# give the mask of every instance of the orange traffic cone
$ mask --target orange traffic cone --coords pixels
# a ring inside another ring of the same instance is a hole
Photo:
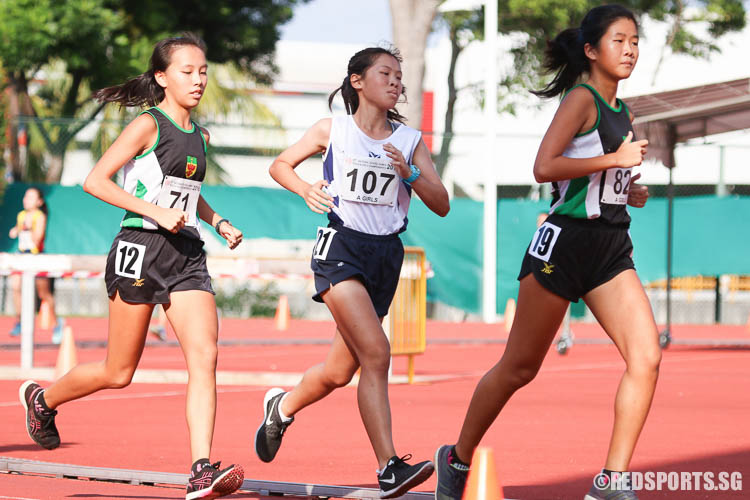
[[[65,326],[63,332],[63,337],[59,348],[54,378],[57,380],[63,376],[75,366],[77,365],[77,359],[75,343],[71,326]]]
[[[50,329],[52,327],[51,322],[51,312],[49,304],[47,301],[42,301],[40,305],[39,316],[40,328],[46,330]]]
[[[515,314],[516,306],[515,300],[513,298],[509,298],[506,303],[506,307],[504,315],[504,319],[506,332],[510,333],[514,319]]]
[[[278,304],[275,315],[275,328],[282,331],[287,330],[289,325],[290,315],[290,310],[287,296],[283,294],[279,297]]]
[[[497,478],[493,454],[491,448],[480,447],[475,450],[463,498],[463,500],[503,500],[502,488]]]

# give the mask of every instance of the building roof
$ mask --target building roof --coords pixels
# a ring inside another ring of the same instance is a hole
[[[695,138],[750,128],[750,78],[704,85],[683,89],[626,98],[625,102],[635,116],[634,127],[637,138],[645,138],[649,140],[649,152],[647,157],[659,159],[668,167],[674,167],[674,144]]]

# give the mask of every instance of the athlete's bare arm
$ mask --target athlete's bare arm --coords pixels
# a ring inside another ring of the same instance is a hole
[[[640,165],[646,152],[648,140],[633,141],[631,132],[616,152],[591,158],[575,159],[564,157],[563,153],[576,134],[587,131],[595,124],[597,113],[593,95],[586,88],[578,87],[570,92],[563,100],[541,143],[534,165],[534,175],[537,182],[548,182],[572,179],[615,167],[625,168]]]

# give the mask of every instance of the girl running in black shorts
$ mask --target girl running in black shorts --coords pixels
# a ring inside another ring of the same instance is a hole
[[[628,231],[630,219],[626,206],[643,207],[649,194],[646,187],[632,184],[640,175],[632,175],[632,167],[642,164],[648,141],[633,141],[632,116],[623,102],[616,98],[618,82],[629,77],[638,59],[638,29],[634,14],[619,5],[605,5],[590,10],[579,28],[565,30],[550,43],[546,55],[546,68],[557,73],[549,86],[535,94],[545,97],[565,96],[541,144],[533,169],[537,182],[553,182],[553,198],[549,217],[535,232],[521,266],[519,293],[515,318],[502,359],[483,376],[474,393],[456,446],[440,446],[435,457],[438,480],[435,496],[438,500],[461,499],[473,452],[510,397],[535,377],[570,303],[582,297],[623,357],[627,367],[616,394],[614,425],[605,465],[585,499],[636,499],[633,491],[612,479],[614,473],[627,471],[637,440],[646,419],[654,393],[661,355],[657,330],[651,308],[631,260],[632,246]],[[575,85],[584,74],[586,83]]]
[[[315,278],[316,294],[313,299],[327,304],[338,326],[326,361],[307,370],[301,382],[290,391],[271,389],[264,398],[264,418],[255,437],[256,454],[265,462],[273,460],[280,446],[283,434],[296,413],[348,383],[360,366],[361,370],[357,393],[360,413],[378,462],[378,477],[381,498],[397,497],[432,475],[433,465],[429,460],[411,466],[405,462],[410,456],[398,457],[393,443],[388,392],[388,372],[390,361],[390,346],[381,324],[396,290],[404,252],[398,234],[405,230],[412,191],[434,212],[444,217],[450,209],[448,195],[435,170],[429,152],[418,131],[406,126],[395,107],[404,90],[401,81],[400,57],[397,52],[381,48],[368,48],[357,53],[350,59],[344,83],[329,98],[329,106],[340,89],[348,114],[320,120],[308,130],[301,140],[281,153],[269,169],[272,177],[283,186],[303,198],[312,211],[328,214],[329,226],[318,228],[311,264]],[[303,160],[323,152],[324,179],[311,185],[301,179],[294,170]]]
[[[223,469],[209,461],[216,412],[217,313],[197,217],[213,226],[232,249],[242,241],[242,233],[214,211],[199,192],[206,172],[206,145],[209,139],[208,133],[191,120],[190,111],[198,105],[206,87],[207,67],[204,42],[190,33],[180,37],[164,39],[154,47],[149,71],[121,85],[98,91],[94,97],[103,102],[117,102],[124,106],[151,106],[129,124],[97,163],[85,181],[84,190],[106,202],[127,210],[107,259],[105,278],[109,299],[109,334],[105,361],[78,365],[46,390],[31,380],[20,387],[20,397],[26,411],[27,431],[35,442],[48,450],[59,446],[60,438],[54,422],[58,406],[103,389],[126,387],[130,383],[142,354],[154,305],[162,304],[183,350],[188,369],[187,402],[186,412],[193,465],[187,487],[186,499],[214,498],[232,493],[241,486],[243,478],[242,466],[232,465]],[[124,169],[123,189],[110,180],[120,169]]]

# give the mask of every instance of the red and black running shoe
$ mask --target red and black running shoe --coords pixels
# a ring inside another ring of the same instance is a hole
[[[31,379],[22,384],[19,390],[19,397],[25,410],[26,420],[26,428],[28,434],[34,442],[47,449],[56,449],[60,444],[60,436],[55,424],[55,417],[58,411],[49,409],[46,405],[42,396],[44,391],[42,387]]]
[[[186,500],[201,499],[213,499],[234,493],[241,487],[244,477],[244,473],[243,468],[239,465],[232,465],[222,470],[219,462],[212,464],[206,459],[202,459],[195,462],[191,468],[191,472],[187,487]]]

